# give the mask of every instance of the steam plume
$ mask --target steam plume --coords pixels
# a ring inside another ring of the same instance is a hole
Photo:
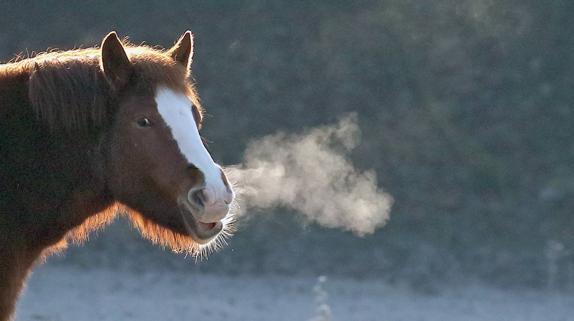
[[[391,196],[385,193],[378,187],[375,174],[372,170],[361,172],[354,167],[348,158],[349,152],[359,143],[360,133],[356,115],[351,115],[341,119],[337,124],[316,128],[297,134],[278,133],[255,140],[248,144],[242,165],[229,168],[228,173],[232,181],[236,181],[240,209],[237,214],[240,218],[251,208],[266,209],[281,206],[293,209],[303,214],[310,220],[326,227],[347,229],[358,235],[370,234],[387,222],[393,200]]]

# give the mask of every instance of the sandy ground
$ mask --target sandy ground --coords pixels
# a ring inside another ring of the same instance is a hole
[[[197,320],[294,321],[310,320],[317,316],[314,289],[315,278],[272,276],[244,276],[240,277],[205,274],[188,274],[151,271],[136,273],[124,271],[98,270],[85,270],[71,267],[53,266],[49,264],[36,269],[18,306],[16,321],[104,320],[123,321],[137,320],[142,321]],[[332,320],[424,321],[476,320],[495,321],[574,321],[574,297],[566,294],[531,291],[506,291],[487,287],[475,286],[447,290],[435,295],[426,295],[390,286],[376,280],[360,281],[345,279],[328,279],[324,286],[328,296],[327,302],[332,312]]]

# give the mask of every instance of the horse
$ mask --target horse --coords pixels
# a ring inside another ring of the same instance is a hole
[[[160,49],[142,45],[138,46],[120,40],[115,32],[108,33],[98,47],[41,53],[35,56],[0,65],[0,321],[11,320],[16,302],[28,275],[36,263],[52,253],[64,249],[69,241],[77,242],[85,239],[90,231],[105,226],[118,214],[126,215],[143,236],[155,243],[175,251],[199,255],[223,243],[230,234],[233,220],[230,209],[234,201],[234,192],[221,166],[215,163],[200,135],[204,111],[192,79],[193,35],[187,30],[170,49]]]

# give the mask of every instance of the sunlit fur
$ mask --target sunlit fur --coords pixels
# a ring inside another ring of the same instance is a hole
[[[91,233],[103,228],[110,224],[121,210],[124,207],[117,203],[115,203],[104,210],[89,217],[80,225],[71,230],[57,243],[49,247],[42,252],[42,262],[51,255],[56,254],[66,249],[70,243],[77,245],[79,245],[88,240]]]
[[[133,226],[137,228],[143,237],[155,244],[171,250],[177,253],[183,253],[201,259],[205,258],[211,253],[219,250],[227,244],[227,240],[235,231],[235,219],[233,205],[230,212],[223,221],[223,229],[216,238],[206,244],[200,244],[196,242],[190,237],[173,231],[159,225],[146,218],[136,211],[126,208],[120,212],[126,214]]]
[[[230,212],[222,221],[223,225],[223,229],[216,238],[206,244],[199,244],[190,237],[185,235],[174,232],[147,219],[138,212],[120,204],[115,203],[107,209],[88,218],[80,225],[67,233],[65,237],[59,242],[43,251],[42,260],[44,260],[51,255],[58,253],[66,249],[70,243],[80,245],[89,239],[90,234],[107,226],[115,219],[118,214],[127,217],[134,227],[139,231],[141,235],[155,244],[168,249],[176,253],[182,253],[200,259],[206,258],[208,255],[221,249],[227,245],[227,241],[233,234],[236,231],[235,224],[236,219],[235,214],[238,209],[238,202],[234,200],[230,207]]]

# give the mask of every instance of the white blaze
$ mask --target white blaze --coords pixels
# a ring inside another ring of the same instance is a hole
[[[215,200],[220,198],[226,190],[226,188],[221,177],[221,169],[213,160],[211,156],[206,149],[200,137],[192,109],[192,102],[185,94],[176,92],[166,87],[158,87],[155,98],[158,111],[164,121],[170,129],[172,135],[178,146],[180,151],[187,160],[189,164],[196,166],[203,174],[205,178],[206,188],[214,192]]]

